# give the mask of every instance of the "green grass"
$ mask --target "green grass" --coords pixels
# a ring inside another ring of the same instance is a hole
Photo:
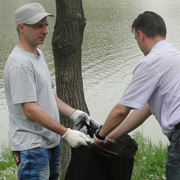
[[[10,145],[8,144],[9,145],[4,145],[1,147],[2,151],[0,157],[0,180],[17,180],[16,171],[17,171],[17,167],[14,160],[12,153],[10,149]]]
[[[167,145],[164,145],[160,140],[158,144],[151,143],[153,142],[148,138],[144,138],[141,133],[137,132],[133,137],[136,141],[138,144],[138,151],[136,152],[135,159],[134,167],[132,176],[132,180],[161,180],[166,179],[165,176],[165,165],[167,150]]]
[[[137,132],[133,135],[133,137],[136,141],[138,144],[138,151],[136,152],[133,172],[131,180],[164,180],[165,178],[165,165],[164,165],[166,158],[167,149],[167,145],[164,145],[160,140],[158,144],[153,144],[148,138],[144,138],[141,133]],[[17,180],[16,173],[17,168],[15,163],[13,157],[12,153],[10,149],[10,145],[5,145],[1,148],[2,152],[0,156],[0,180]]]

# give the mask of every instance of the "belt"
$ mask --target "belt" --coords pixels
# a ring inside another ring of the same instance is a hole
[[[179,122],[176,126],[175,124],[175,130],[179,130],[180,128],[180,124]]]

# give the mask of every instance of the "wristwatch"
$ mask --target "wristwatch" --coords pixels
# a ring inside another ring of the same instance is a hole
[[[97,129],[95,133],[95,135],[98,139],[103,140],[106,138],[99,135],[100,129]]]

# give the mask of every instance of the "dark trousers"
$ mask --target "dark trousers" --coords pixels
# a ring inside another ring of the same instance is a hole
[[[171,135],[169,138],[170,144],[168,148],[167,158],[166,163],[166,179],[169,180],[180,180],[180,130],[175,130]]]

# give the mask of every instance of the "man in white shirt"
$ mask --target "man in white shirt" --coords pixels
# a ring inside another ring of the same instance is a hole
[[[166,26],[164,20],[157,14],[153,12],[147,11],[138,16],[134,21],[132,25],[132,30],[139,47],[145,57],[137,66],[134,70],[132,79],[118,103],[111,111],[106,120],[101,130],[98,131],[94,136],[93,142],[96,144],[100,144],[109,149],[111,148],[118,138],[132,131],[140,125],[152,114],[155,116],[161,127],[164,134],[169,138],[170,142],[166,164],[166,176],[167,180],[180,180],[180,150],[179,146],[180,142],[180,129],[179,131],[180,113],[180,52],[164,39],[166,39]],[[130,115],[129,114],[131,110],[135,110]]]

